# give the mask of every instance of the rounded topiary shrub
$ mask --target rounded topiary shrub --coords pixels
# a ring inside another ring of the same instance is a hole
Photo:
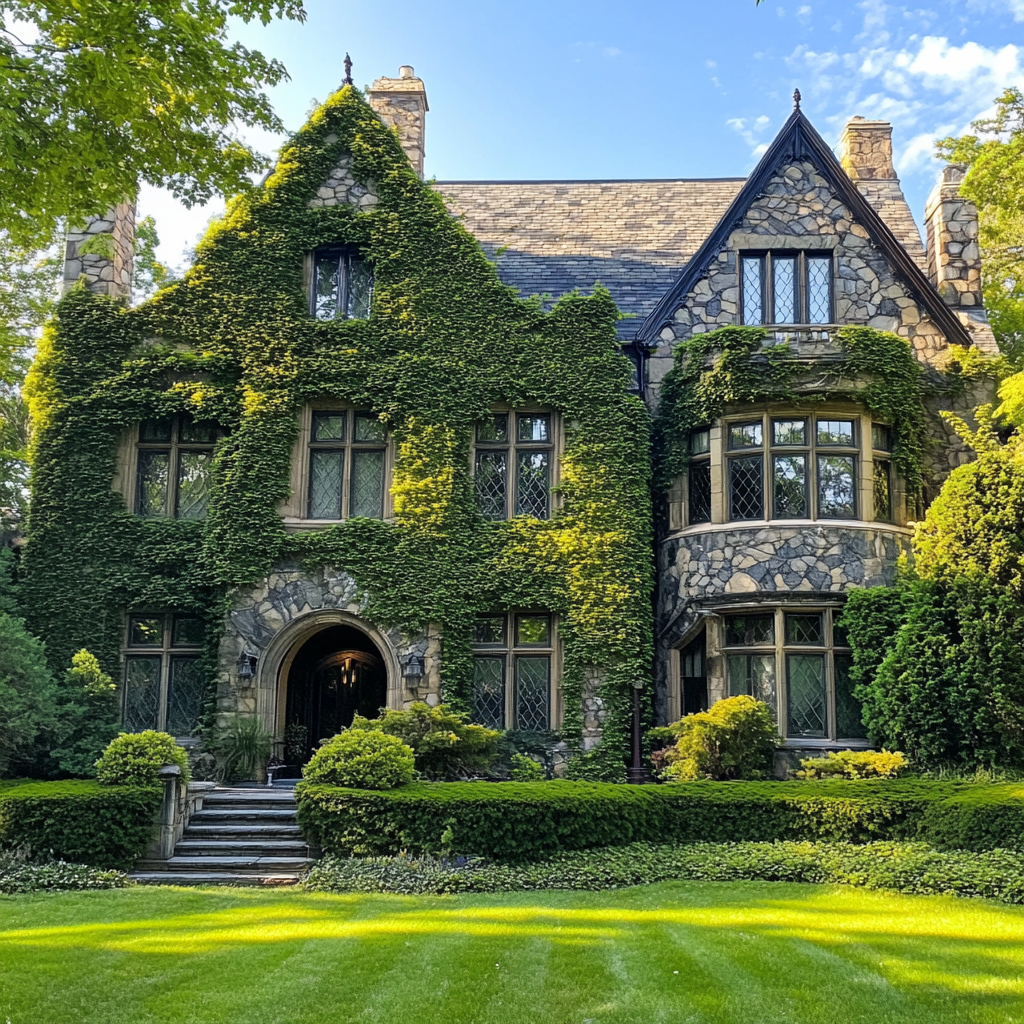
[[[151,730],[147,730],[140,733],[120,733],[107,747],[96,763],[97,779],[103,785],[154,786],[160,784],[159,771],[164,765],[176,765],[180,767],[182,783],[187,784],[190,776],[186,751],[168,734]]]
[[[332,738],[319,747],[303,770],[303,777],[307,782],[374,790],[389,789],[412,781],[415,773],[413,750],[395,736],[380,732],[357,729],[350,729]]]

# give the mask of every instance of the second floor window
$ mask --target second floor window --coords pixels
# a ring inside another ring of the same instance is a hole
[[[547,520],[551,512],[551,480],[554,450],[551,415],[546,413],[526,412],[496,413],[477,426],[474,462],[474,483],[478,507],[484,518],[492,520],[505,520],[521,514]]]
[[[186,416],[144,421],[139,424],[136,455],[135,510],[138,515],[149,518],[169,517],[193,520],[205,519],[208,510],[213,453],[218,431],[212,425],[198,424]]]
[[[360,516],[374,518],[383,518],[386,453],[386,433],[384,427],[373,413],[348,410],[313,410],[312,415],[309,449],[309,486],[307,519],[337,520]]]
[[[769,251],[762,253],[742,253],[740,259],[741,275],[742,323],[751,325],[766,324],[826,324],[832,322],[832,261],[831,254]]]
[[[374,282],[372,268],[350,248],[322,248],[313,253],[313,273],[311,293],[311,313],[318,320],[353,319],[365,319],[369,317],[372,303]]]

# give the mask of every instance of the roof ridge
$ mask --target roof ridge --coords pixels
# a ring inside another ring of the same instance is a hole
[[[731,177],[630,179],[435,179],[430,184],[439,185],[533,185],[562,184],[566,185],[579,184],[633,184],[656,183],[684,183],[731,182],[748,180],[746,176],[733,176]]]

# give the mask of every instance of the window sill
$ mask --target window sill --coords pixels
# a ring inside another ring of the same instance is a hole
[[[867,739],[847,740],[837,740],[814,738],[792,738],[786,737],[779,749],[846,749],[867,750],[874,749]]]
[[[910,537],[913,533],[913,526],[902,526],[882,521],[849,520],[835,519],[778,519],[774,520],[733,520],[717,523],[701,523],[681,528],[672,532],[669,537],[675,537],[733,530],[762,529],[768,528],[781,529],[788,528],[806,530],[811,528],[832,529],[882,530]]]
[[[350,522],[351,519],[324,520],[320,519],[315,520],[292,517],[284,517],[283,524],[286,531],[290,533],[318,531],[323,530]],[[386,517],[380,521],[389,522],[393,522],[393,520]]]

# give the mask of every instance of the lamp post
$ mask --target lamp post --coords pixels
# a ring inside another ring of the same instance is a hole
[[[633,712],[632,717],[632,765],[627,771],[627,782],[631,784],[642,784],[646,782],[647,773],[642,763],[640,698],[644,683],[640,680],[634,680],[632,691]]]

